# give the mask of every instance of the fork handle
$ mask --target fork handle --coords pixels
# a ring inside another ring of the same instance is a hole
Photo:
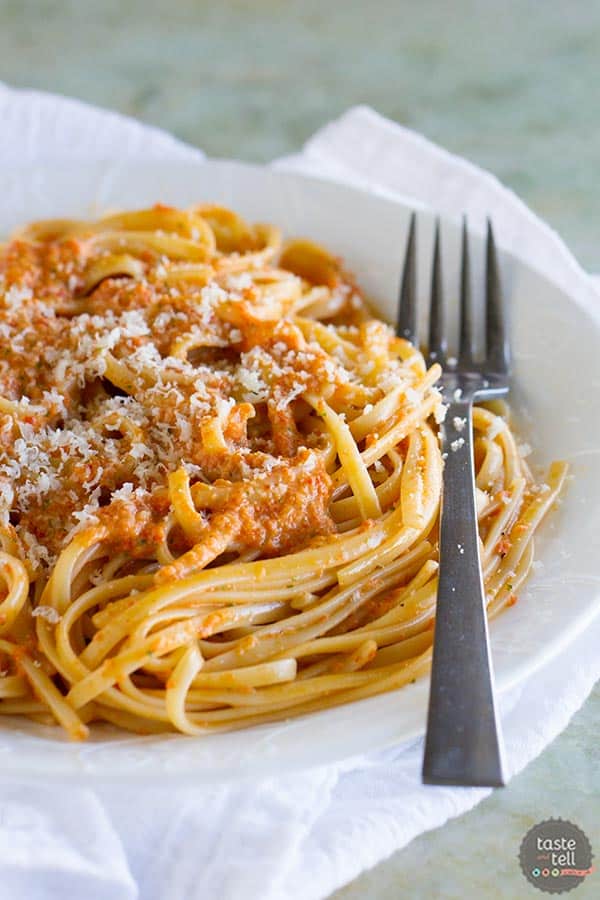
[[[440,562],[435,631],[423,776],[425,783],[479,786],[500,786],[504,784],[502,742],[494,702],[493,681],[477,526],[472,429],[472,399],[460,399],[449,404],[442,430],[442,450],[445,458],[440,533]]]

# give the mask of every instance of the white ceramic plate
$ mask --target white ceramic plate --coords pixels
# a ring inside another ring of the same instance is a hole
[[[512,403],[520,419],[523,439],[536,448],[533,463],[548,463],[553,457],[571,460],[575,477],[561,506],[544,525],[536,556],[542,562],[517,604],[492,624],[492,643],[498,690],[504,693],[555,656],[584,629],[600,607],[600,482],[596,467],[600,445],[600,316],[514,258],[501,254],[503,283],[512,307],[515,367]],[[384,315],[393,316],[409,212],[401,202],[325,181],[234,163],[192,163],[39,167],[0,173],[0,231],[4,236],[15,226],[36,218],[59,216],[89,217],[111,208],[137,207],[158,201],[185,206],[202,200],[229,205],[251,219],[277,222],[288,235],[310,236],[342,255]],[[214,782],[271,774],[336,760],[399,743],[424,731],[428,683],[424,680],[403,690],[278,724],[197,739],[179,736],[138,737],[100,728],[86,745],[68,743],[60,730],[0,717],[0,773],[72,779],[187,777]],[[455,297],[458,283],[459,230],[457,222],[442,223],[447,297]],[[433,214],[423,209],[419,215],[419,268],[421,288],[426,294],[433,227]],[[483,241],[474,234],[472,252],[475,283],[480,283]]]

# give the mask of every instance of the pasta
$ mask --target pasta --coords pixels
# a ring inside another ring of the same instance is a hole
[[[51,220],[29,224],[0,248],[0,713],[61,724],[72,738],[86,738],[89,724],[103,721],[141,734],[173,730],[195,735],[289,717],[398,688],[426,673],[430,665],[437,577],[437,531],[443,461],[436,432],[444,414],[437,364],[428,369],[421,353],[373,316],[359,289],[339,260],[307,239],[283,243],[276,227],[249,224],[231,210],[205,205],[183,210],[158,205],[150,209],[109,215],[94,222]],[[555,462],[542,483],[534,481],[500,405],[474,409],[478,515],[489,616],[512,604],[533,560],[533,533],[561,490],[566,466]]]

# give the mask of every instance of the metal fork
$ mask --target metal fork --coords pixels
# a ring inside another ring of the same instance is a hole
[[[439,220],[436,224],[431,282],[428,363],[439,362],[445,370],[440,383],[448,408],[441,432],[444,465],[440,536],[440,565],[428,716],[422,777],[425,783],[473,786],[500,786],[504,784],[502,739],[496,713],[484,591],[478,541],[472,436],[472,402],[487,400],[506,394],[509,388],[510,354],[492,225],[488,218],[485,285],[486,345],[483,361],[475,361],[474,332],[467,225],[463,218],[460,287],[460,327],[457,360],[448,356],[443,297]],[[414,212],[410,224],[398,309],[397,333],[417,346],[416,219]]]

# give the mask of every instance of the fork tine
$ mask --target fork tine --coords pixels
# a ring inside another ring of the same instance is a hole
[[[462,365],[472,364],[474,353],[471,287],[469,249],[467,225],[467,218],[463,215],[462,234],[460,289],[460,326],[459,349],[459,360]]]
[[[410,222],[403,269],[398,305],[397,324],[396,331],[399,336],[410,341],[413,345],[417,345],[416,325],[416,214],[412,212]]]
[[[487,365],[495,371],[503,374],[508,372],[510,365],[510,349],[506,331],[503,298],[499,277],[498,265],[496,249],[491,220],[487,218],[486,272],[486,345]]]
[[[441,265],[440,230],[439,217],[436,220],[432,269],[430,303],[429,330],[429,357],[431,361],[436,361],[445,366],[447,343],[445,331],[445,319]]]

